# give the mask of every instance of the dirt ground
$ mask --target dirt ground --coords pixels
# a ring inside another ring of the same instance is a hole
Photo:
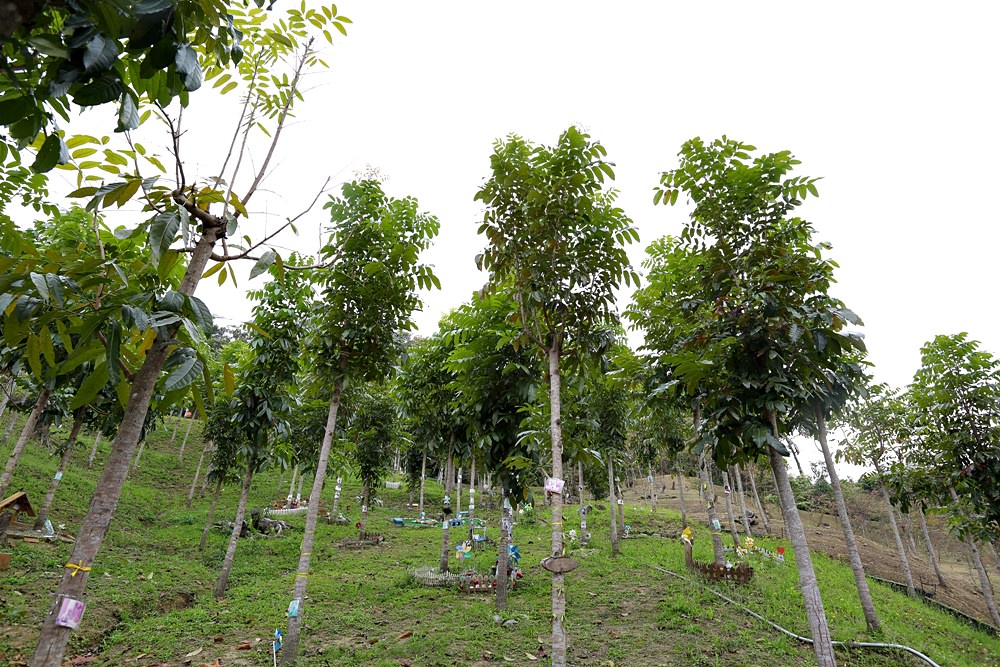
[[[967,547],[948,533],[940,517],[929,516],[927,521],[946,587],[939,586],[927,554],[918,524],[914,525],[914,550],[904,524],[900,526],[914,584],[933,596],[935,600],[988,624],[990,620],[983,598],[978,576],[972,565]],[[897,547],[883,516],[877,521],[852,519],[866,573],[877,578],[904,584]],[[837,515],[800,512],[810,548],[847,562],[847,553],[845,540]],[[675,476],[658,476],[654,485],[658,492],[657,506],[681,511]],[[707,520],[707,513],[698,496],[698,480],[685,478],[685,499],[689,515]],[[648,485],[642,480],[624,492],[626,503],[648,506]],[[990,579],[1000,574],[1000,561],[992,548],[988,544],[979,550]],[[768,514],[772,535],[782,537],[784,528],[779,507],[769,506],[764,509]],[[719,498],[718,509],[725,526],[725,507],[722,488],[716,488]],[[763,532],[763,524],[759,521],[754,530]],[[738,513],[738,505],[734,498],[734,511]],[[752,500],[748,497],[748,509],[752,509]]]

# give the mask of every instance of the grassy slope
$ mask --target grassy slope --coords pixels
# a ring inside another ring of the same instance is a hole
[[[196,549],[209,498],[199,499],[190,511],[183,504],[201,444],[196,426],[182,467],[176,461],[178,442],[168,448],[169,431],[153,435],[137,478],[128,482],[107,540],[92,573],[83,628],[73,636],[71,655],[97,655],[91,665],[182,665],[187,653],[201,649],[192,662],[195,666],[221,657],[225,665],[270,665],[269,638],[284,623],[301,536],[302,517],[291,520],[300,529],[282,538],[253,538],[240,542],[227,600],[214,602],[210,592],[223,557],[226,536],[214,531],[204,554]],[[387,545],[361,551],[341,548],[337,542],[357,536],[353,527],[319,525],[300,665],[389,665],[544,664],[549,628],[549,579],[538,563],[546,555],[549,531],[543,510],[536,525],[518,525],[515,531],[526,575],[502,618],[518,621],[511,627],[498,626],[490,597],[417,586],[407,572],[413,567],[436,564],[441,534],[437,529],[394,529],[387,519],[404,513],[405,491],[384,491],[385,508],[374,508],[370,530],[386,534]],[[694,585],[649,568],[650,563],[682,574],[682,552],[678,540],[649,537],[626,540],[618,560],[608,557],[607,512],[597,508],[590,517],[594,549],[577,555],[582,566],[567,577],[569,660],[572,665],[740,665],[812,663],[812,650],[780,634]],[[911,645],[944,665],[1000,665],[1000,640],[979,633],[951,617],[875,584],[876,604],[886,630],[880,638],[867,637],[848,567],[817,554],[818,574],[834,639],[878,641]],[[12,542],[13,566],[0,574],[0,652],[12,663],[18,651],[29,651],[47,601],[69,553],[69,546]],[[808,633],[789,547],[789,563],[760,562],[753,582],[747,587],[719,586],[723,592],[798,634]],[[63,481],[51,517],[72,531],[78,527],[98,473],[82,469],[90,440],[80,446]],[[32,444],[14,481],[40,500],[57,462]],[[629,509],[627,519],[634,528],[673,535],[681,528],[676,514]],[[898,654],[858,649],[837,651],[842,665],[920,664]],[[277,473],[268,473],[255,484],[251,503],[265,505],[276,492]],[[238,489],[226,489],[218,515],[232,515]],[[696,532],[695,558],[711,558],[706,532]],[[354,485],[347,483],[344,494],[353,521],[359,519]],[[482,551],[468,562],[486,572],[496,555]],[[440,488],[430,483],[428,507],[440,504]],[[491,536],[496,537],[496,511],[487,512]],[[236,648],[249,639],[250,649]]]

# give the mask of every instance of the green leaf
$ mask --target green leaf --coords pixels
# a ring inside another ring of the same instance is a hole
[[[32,100],[28,97],[11,97],[0,102],[0,125],[7,126],[31,114],[35,108]],[[7,95],[11,95],[8,91]]]
[[[42,298],[43,301],[47,302],[50,300],[50,296],[47,282],[44,275],[33,272],[30,273],[30,278],[35,287]]]
[[[184,44],[178,48],[175,58],[175,64],[177,72],[183,77],[184,87],[189,92],[197,90],[201,86],[202,80],[201,70],[198,63],[197,54],[193,48],[188,44]]]
[[[195,321],[204,332],[209,332],[214,320],[211,311],[203,301],[194,296],[189,296],[187,299],[194,317]]]
[[[235,394],[235,379],[233,371],[228,363],[224,363],[223,370],[223,381],[225,392],[230,395]]]
[[[42,354],[50,368],[56,366],[55,352],[50,331],[47,326],[43,325],[39,332],[39,341]]]
[[[251,280],[268,270],[274,262],[277,254],[273,249],[269,249],[263,254],[252,269],[250,275]]]
[[[153,220],[150,226],[149,239],[152,263],[158,264],[163,254],[167,251],[177,235],[181,221],[180,209],[175,208],[159,214]]]
[[[106,355],[109,381],[114,385],[118,384],[121,378],[119,363],[120,353],[121,331],[119,323],[113,319],[109,319],[107,330],[105,337],[107,342]]]
[[[65,149],[61,137],[54,133],[47,136],[42,146],[38,152],[36,158],[31,167],[32,171],[39,173],[45,173],[52,170],[59,161]]]
[[[116,132],[123,132],[133,130],[139,127],[139,114],[136,102],[129,90],[126,90],[122,96],[118,117]]]
[[[92,372],[83,382],[69,405],[70,410],[75,410],[92,402],[96,397],[100,391],[108,382],[108,369],[106,363],[100,362]]]
[[[35,379],[41,381],[42,379],[40,352],[40,343],[36,334],[30,333],[27,340],[26,351],[29,366]]]
[[[184,388],[190,386],[202,372],[202,363],[194,356],[188,356],[167,378],[164,385],[165,391],[172,391]]]

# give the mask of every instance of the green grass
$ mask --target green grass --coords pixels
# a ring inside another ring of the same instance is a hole
[[[210,499],[199,498],[190,510],[183,506],[201,443],[196,425],[183,467],[177,464],[176,447],[168,447],[169,431],[152,434],[138,476],[127,483],[108,537],[90,577],[83,628],[72,636],[70,655],[97,654],[91,665],[182,665],[187,653],[200,649],[191,665],[222,658],[224,665],[270,665],[269,640],[276,627],[284,627],[300,547],[302,516],[290,518],[297,529],[284,537],[241,539],[226,600],[214,602],[211,593],[224,553],[227,535],[213,531],[204,553],[196,548]],[[409,576],[412,568],[436,565],[442,540],[439,529],[396,529],[388,519],[405,514],[406,491],[381,490],[385,506],[373,508],[368,527],[388,538],[383,546],[361,550],[341,548],[340,541],[356,538],[358,484],[346,481],[341,507],[351,505],[352,526],[319,525],[305,612],[299,665],[392,665],[545,664],[550,630],[550,577],[539,565],[550,541],[544,508],[534,525],[519,524],[514,531],[526,574],[499,620],[516,620],[512,626],[499,625],[491,597],[448,589],[422,588]],[[576,554],[581,566],[567,576],[567,624],[571,665],[734,665],[812,664],[812,649],[781,634],[694,584],[653,569],[652,565],[686,575],[678,539],[647,537],[625,540],[619,558],[610,558],[606,510],[595,509],[588,518],[594,539],[589,551]],[[872,584],[884,630],[880,637],[867,636],[849,568],[836,561],[813,554],[834,639],[903,643],[926,653],[942,665],[1000,665],[1000,641],[888,588]],[[32,648],[37,627],[71,546],[12,542],[13,566],[0,574],[0,652],[9,659]],[[716,585],[717,590],[798,634],[808,634],[791,548],[786,544],[786,564],[758,560],[755,577],[748,586]],[[52,522],[77,530],[99,472],[84,470],[90,440],[79,445],[52,510]],[[34,499],[42,497],[57,461],[32,443],[14,480]],[[838,649],[839,664],[873,666],[922,664],[903,654],[857,649]],[[680,528],[678,515],[662,511],[655,514],[629,507],[626,519],[634,528],[674,535]],[[260,475],[250,497],[253,506],[268,504],[278,488],[276,471]],[[239,489],[228,488],[220,502],[217,518],[232,518]],[[711,551],[707,533],[696,529],[695,557],[707,561]],[[465,563],[487,572],[496,553],[484,550]],[[427,507],[438,508],[442,494],[438,484],[429,483]],[[497,511],[486,511],[490,537],[497,537]],[[250,650],[236,650],[246,640]],[[452,545],[461,538],[455,528]]]

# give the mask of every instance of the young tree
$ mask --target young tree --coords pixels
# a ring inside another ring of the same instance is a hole
[[[816,394],[822,395],[826,381],[824,372],[834,369],[843,353],[864,349],[860,336],[845,330],[846,325],[859,323],[856,315],[828,295],[835,263],[822,257],[826,245],[813,243],[811,224],[791,214],[808,194],[816,195],[815,179],[789,175],[797,162],[788,151],[751,157],[754,147],[724,137],[708,144],[695,138],[682,146],[680,167],[664,173],[653,201],[674,203],[683,191],[695,206],[681,237],[687,249],[699,258],[701,280],[696,310],[705,317],[686,335],[672,358],[675,372],[688,387],[708,387],[702,402],[715,461],[721,468],[767,453],[781,498],[786,528],[792,541],[815,652],[821,667],[836,664],[821,598],[804,533],[788,480],[784,457],[789,453],[779,438],[801,422]]]
[[[148,287],[148,298],[141,308],[110,299],[80,319],[82,333],[118,320],[142,338],[139,357],[132,359],[121,399],[127,404],[103,473],[75,543],[70,560],[53,600],[53,612],[47,615],[31,663],[32,667],[60,665],[70,631],[54,624],[62,597],[82,598],[91,567],[113,516],[161,371],[168,370],[165,386],[169,391],[201,375],[201,361],[178,348],[178,333],[185,331],[198,338],[199,324],[207,326],[211,313],[193,295],[212,258],[220,262],[210,272],[222,271],[227,261],[254,258],[265,267],[276,261],[275,251],[262,251],[276,234],[294,224],[296,215],[269,235],[241,250],[224,243],[221,255],[215,249],[223,238],[234,233],[264,175],[270,171],[275,146],[295,102],[301,97],[299,82],[304,71],[320,63],[308,35],[313,25],[342,25],[340,18],[309,10],[288,15],[283,32],[258,19],[260,10],[234,11],[232,27],[246,37],[237,76],[225,86],[245,91],[243,113],[254,116],[256,123],[239,119],[233,141],[254,134],[262,124],[270,137],[268,151],[242,197],[234,192],[240,160],[231,163],[227,158],[214,177],[199,183],[189,179],[180,151],[182,132],[174,118],[161,109],[157,111],[168,126],[175,160],[173,184],[150,181],[140,171],[140,167],[162,164],[133,142],[127,149],[109,149],[118,165],[93,160],[78,163],[78,184],[105,179],[88,171],[101,166],[124,177],[101,186],[84,185],[73,194],[89,198],[92,209],[115,204],[120,206],[138,195],[150,217],[126,234],[149,245],[153,263],[162,275],[180,266],[184,276],[176,290],[167,290],[155,284]],[[167,82],[156,73],[142,72],[139,59],[129,63],[140,73],[122,106],[127,119],[147,117]],[[199,76],[199,57],[211,66],[205,78],[224,76],[213,49],[219,42],[203,35],[174,53],[186,80]],[[85,275],[112,286],[128,277],[109,264],[93,257],[57,266],[61,275]],[[51,135],[42,143],[35,166],[40,171],[59,160],[62,142]],[[118,386],[116,374],[121,356],[109,337],[108,379]],[[80,137],[74,144],[74,154],[103,145],[99,137]],[[283,61],[291,61],[287,86],[281,77],[264,80],[261,69],[280,75]],[[116,39],[106,43],[116,53],[122,53],[126,41]],[[235,154],[242,155],[248,146],[244,142]],[[99,268],[86,270],[88,261]],[[179,260],[188,255],[186,266]],[[173,247],[179,236],[180,248]]]
[[[350,414],[346,422],[346,439],[352,446],[351,456],[359,479],[362,484],[362,515],[359,540],[367,540],[367,517],[373,489],[377,488],[389,470],[392,450],[399,445],[401,438],[398,407],[389,394],[386,387],[370,384],[353,390],[350,396]]]
[[[293,593],[293,609],[296,613],[290,617],[282,658],[283,666],[296,661],[305,606],[307,583],[321,495],[336,427],[342,392],[346,381],[382,380],[388,375],[399,354],[398,333],[412,329],[412,312],[422,304],[415,291],[441,285],[430,268],[419,263],[419,254],[427,248],[439,229],[438,219],[420,211],[414,198],[398,200],[385,195],[379,182],[368,180],[344,184],[341,197],[333,198],[325,205],[331,212],[332,228],[328,244],[321,250],[321,260],[332,265],[319,275],[320,299],[316,304],[309,334],[309,345],[318,377],[333,387],[324,437],[315,472]]]
[[[606,149],[572,126],[561,135],[555,146],[535,146],[515,134],[495,144],[491,162],[492,175],[474,197],[487,207],[479,232],[486,235],[489,245],[477,259],[477,266],[490,272],[490,289],[506,286],[513,294],[523,334],[516,340],[518,345],[535,344],[546,358],[549,389],[552,448],[552,478],[563,481],[563,447],[561,427],[561,361],[566,353],[588,354],[586,334],[613,316],[615,289],[639,280],[631,268],[624,246],[639,238],[629,218],[615,205],[616,191],[605,189],[605,181],[615,176],[606,158]],[[555,667],[566,665],[565,602],[564,574],[552,573],[552,656]],[[563,555],[562,497],[555,493],[552,505],[552,556]]]

